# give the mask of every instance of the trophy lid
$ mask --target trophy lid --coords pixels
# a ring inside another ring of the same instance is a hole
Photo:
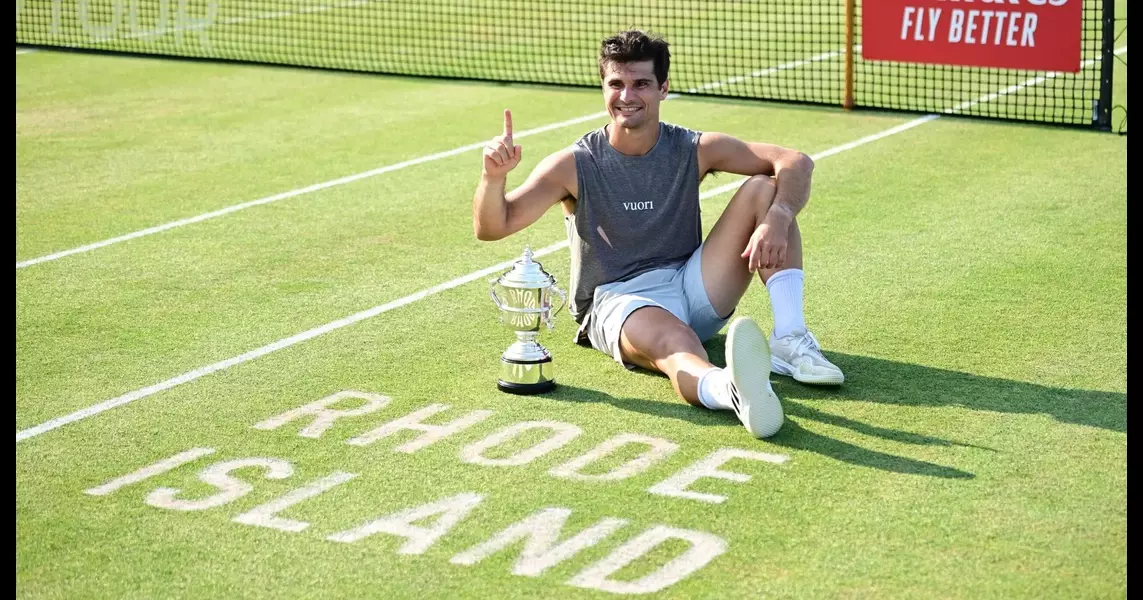
[[[524,288],[529,289],[549,287],[554,284],[554,278],[544,270],[541,264],[533,260],[533,255],[530,246],[526,246],[522,257],[514,263],[513,267],[499,278],[498,282],[506,288]]]

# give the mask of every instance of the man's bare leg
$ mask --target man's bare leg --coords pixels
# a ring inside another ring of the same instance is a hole
[[[766,176],[755,176],[746,180],[732,198],[704,243],[702,261],[702,274],[708,297],[717,313],[722,316],[730,314],[742,299],[753,278],[748,268],[748,261],[741,256],[757,227],[762,224],[775,196],[776,186],[772,179]],[[802,268],[802,242],[796,219],[791,222],[789,229],[786,264],[779,269],[767,269],[759,272],[759,277],[764,283],[779,270]]]
[[[727,341],[727,360],[740,366],[738,371],[726,371],[711,364],[705,349],[692,329],[669,312],[659,307],[643,307],[631,313],[622,327],[620,338],[621,353],[624,361],[666,374],[679,396],[691,404],[717,410],[732,410],[750,433],[757,437],[768,437],[778,432],[784,420],[780,401],[770,386],[768,378],[770,357],[765,336],[751,319],[738,318],[731,325]]]
[[[707,352],[693,330],[668,311],[658,307],[648,306],[633,311],[623,325],[620,337],[620,347],[624,360],[649,370],[661,372],[669,378],[678,395],[692,405],[702,406],[698,392],[698,382],[701,375],[712,368]]]
[[[791,376],[804,383],[834,385],[844,382],[843,372],[825,358],[816,339],[806,326],[803,308],[803,287],[804,281],[802,240],[796,219],[791,221],[787,235],[787,251],[785,264],[775,268],[759,271],[758,276],[767,287],[773,310],[774,328],[771,345],[773,372]],[[754,176],[743,183],[713,228],[704,245],[702,260],[702,273],[704,285],[712,305],[719,315],[728,315],[737,306],[753,279],[747,260],[741,256],[756,228],[763,223],[776,195],[776,184],[768,176]]]
[[[724,370],[712,365],[702,344],[692,329],[666,310],[656,307],[644,307],[633,312],[624,324],[620,337],[620,350],[625,361],[666,374],[679,396],[692,405],[716,409],[733,409],[750,432],[759,437],[767,437],[777,432],[784,420],[781,405],[769,382],[772,360],[769,341],[752,319],[740,317],[731,324],[727,340],[728,369]],[[762,224],[775,196],[776,186],[770,177],[756,175],[742,184],[704,242],[701,267],[705,291],[718,316],[728,316],[739,303],[754,278],[742,253],[757,227]],[[787,233],[786,263],[778,268],[762,270],[757,274],[764,284],[777,274],[781,277],[800,276],[802,265],[802,242],[797,223],[793,220]],[[801,316],[800,293],[792,308]]]

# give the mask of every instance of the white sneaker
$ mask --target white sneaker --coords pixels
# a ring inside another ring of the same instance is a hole
[[[771,339],[769,343],[772,354],[772,370],[776,373],[793,377],[797,381],[809,384],[838,385],[844,382],[844,373],[823,356],[819,342],[808,330],[804,335],[800,334],[791,334],[778,339]]]
[[[727,370],[732,378],[731,397],[735,412],[748,431],[757,438],[769,437],[777,433],[784,421],[782,405],[769,380],[771,359],[769,346],[765,335],[756,323],[748,317],[739,317],[732,322],[729,328],[726,346]]]

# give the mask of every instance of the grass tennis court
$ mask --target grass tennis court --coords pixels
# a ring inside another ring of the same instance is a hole
[[[1126,488],[1126,137],[1064,128],[733,100],[673,98],[662,105],[665,121],[791,146],[817,157],[812,200],[799,219],[806,244],[806,318],[848,380],[841,388],[813,388],[773,375],[788,418],[777,437],[755,441],[732,416],[684,406],[661,376],[626,372],[607,356],[572,344],[573,323],[562,311],[540,341],[553,352],[558,388],[544,397],[508,396],[495,390],[499,354],[512,341],[488,295],[488,283],[529,245],[563,288],[569,275],[559,210],[518,236],[490,244],[474,240],[470,202],[481,164],[478,144],[499,133],[504,108],[512,109],[524,160],[508,181],[516,186],[540,158],[606,122],[597,90],[435,80],[45,51],[16,56],[16,588],[19,597],[319,597],[602,598],[654,588],[664,598],[1123,598],[1127,579]],[[770,311],[765,290],[756,285],[738,310],[768,327]],[[289,411],[325,401],[329,410],[357,411],[327,424]],[[408,416],[455,429],[435,433],[381,428]],[[704,225],[709,229],[731,196],[729,191],[703,197]],[[186,462],[133,482],[119,478],[178,455]],[[621,470],[651,447],[664,449],[644,469]],[[616,438],[634,440],[608,455],[592,451]],[[1117,95],[1126,106],[1126,69],[1117,64]],[[708,193],[736,181],[725,174],[703,182]],[[722,335],[708,345],[713,361],[722,361]],[[715,469],[741,474],[738,481],[708,476]],[[531,541],[501,534],[527,530]]]

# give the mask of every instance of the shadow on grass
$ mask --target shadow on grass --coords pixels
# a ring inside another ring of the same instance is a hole
[[[801,384],[787,377],[771,375],[780,397],[813,400],[851,400],[908,406],[958,406],[986,412],[1048,415],[1061,422],[1122,432],[1126,432],[1126,394],[1121,393],[1052,387],[869,357],[826,351],[826,356],[846,373],[846,383],[840,386],[813,386]],[[719,334],[707,344],[710,360],[717,365],[725,365],[724,349],[725,335]],[[800,414],[790,410],[790,414],[818,420],[813,414]],[[844,423],[822,420],[839,426]]]
[[[861,356],[830,352],[828,357],[847,373],[847,383],[835,388],[806,386],[785,378],[787,393],[811,400],[829,399],[852,400],[909,406],[958,406],[986,412],[1048,415],[1061,422],[1126,433],[1126,394],[1122,393],[1052,387]]]
[[[894,472],[947,478],[968,479],[972,474],[953,468],[867,449],[806,430],[793,421],[787,420],[778,434],[765,440],[780,446],[815,452],[847,463]],[[618,398],[596,390],[571,386],[564,384],[544,396],[553,400],[610,404],[621,409],[667,418],[679,419],[703,426],[737,424],[737,418],[729,411],[714,412],[694,407],[683,402],[667,403],[637,398]],[[946,445],[960,445],[955,443],[919,435],[858,424],[864,427],[863,432],[875,432],[891,439],[906,440],[915,443]],[[784,403],[786,414],[812,419],[815,412],[787,399]],[[743,441],[749,440],[748,434],[742,430]]]
[[[988,451],[993,449],[935,437],[877,426],[821,411],[806,404],[806,400],[850,400],[910,406],[960,406],[980,411],[1022,414],[1045,414],[1063,422],[1126,432],[1126,394],[1050,387],[868,357],[829,352],[829,357],[847,373],[847,381],[843,386],[829,387],[806,386],[783,376],[771,376],[788,416],[797,419],[788,419],[780,432],[766,441],[781,446],[821,454],[846,463],[894,472],[946,478],[969,479],[975,475],[955,468],[863,448],[807,430],[795,420],[810,420],[850,429],[858,433],[907,444],[970,447]],[[678,419],[704,426],[737,423],[736,419],[730,412],[714,412],[695,408],[681,401],[668,403],[636,398],[618,398],[600,391],[563,385],[545,396],[560,401],[604,403],[623,409],[666,418]],[[708,344],[711,362],[724,365],[723,346],[724,338],[720,335]],[[662,375],[636,370],[638,375],[662,378],[665,385],[670,385]]]

